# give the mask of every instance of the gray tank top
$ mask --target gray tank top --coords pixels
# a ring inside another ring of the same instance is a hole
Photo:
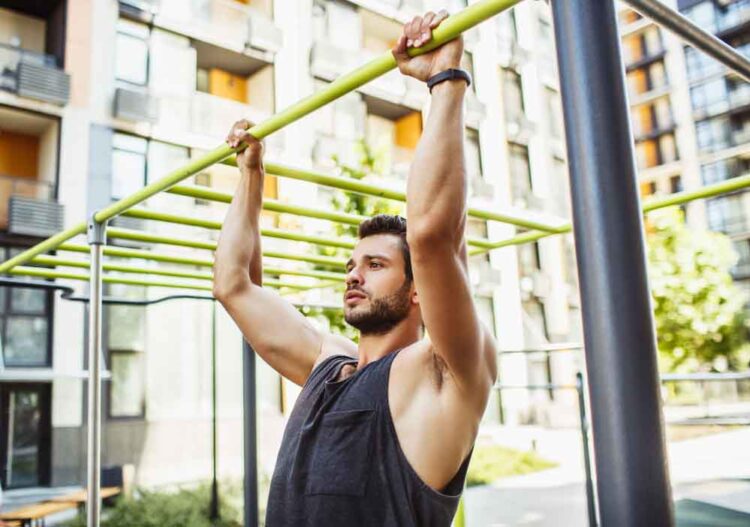
[[[310,375],[297,400],[286,427],[271,483],[266,519],[266,527],[403,526],[450,526],[462,493],[471,453],[449,483],[440,493],[425,484],[409,464],[398,442],[388,403],[388,381],[392,363],[398,352],[393,352],[357,371],[348,378],[334,383],[344,364],[357,364],[356,360],[346,356],[333,356],[320,363]]]

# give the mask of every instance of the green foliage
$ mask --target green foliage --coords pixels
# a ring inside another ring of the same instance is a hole
[[[391,201],[385,199],[353,193],[347,193],[340,191],[335,191],[331,199],[330,205],[332,210],[366,216],[372,216],[378,214],[397,214],[402,213],[399,206]],[[340,176],[361,180],[370,175],[383,175],[384,157],[383,152],[377,152],[362,138],[355,143],[355,151],[358,156],[357,166],[346,166],[336,155],[332,157]],[[309,309],[304,314],[311,317],[319,319],[329,327],[331,331],[356,341],[358,337],[357,331],[345,323],[343,311],[324,311]],[[328,235],[357,239],[357,226],[335,223],[332,231]],[[318,246],[319,254],[344,258],[348,258],[350,251],[331,247],[322,247]]]
[[[658,344],[662,371],[697,371],[711,368],[716,370],[737,369],[746,353],[745,299],[733,282],[729,270],[737,259],[728,237],[722,234],[688,228],[685,224],[682,212],[679,208],[670,208],[648,214],[648,244],[649,278],[653,298]]]
[[[476,446],[469,467],[466,483],[468,487],[488,484],[501,478],[529,473],[555,467],[555,463],[542,458],[532,451],[525,452],[505,447],[494,446]]]
[[[239,509],[232,502],[237,501],[231,497],[239,493],[238,488],[228,489],[222,486],[220,494],[220,520],[213,522],[209,519],[210,505],[210,486],[206,484],[194,489],[185,489],[174,492],[139,490],[137,498],[119,498],[114,508],[106,512],[101,523],[102,527],[241,527],[241,515]],[[66,525],[68,527],[86,527],[85,516],[80,516]]]

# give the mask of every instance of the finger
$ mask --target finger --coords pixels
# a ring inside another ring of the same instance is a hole
[[[407,32],[406,33],[408,37],[412,42],[412,45],[415,45],[416,40],[418,39],[420,34],[419,29],[421,25],[422,21],[422,17],[416,16],[412,21],[407,28]]]
[[[398,40],[396,44],[392,50],[394,57],[398,63],[404,60],[408,60],[409,58],[408,54],[407,39],[406,35],[401,35]]]
[[[447,18],[448,18],[449,14],[447,10],[443,9],[438,12],[436,16],[432,21],[430,25],[431,30],[432,29],[436,28],[439,24]]]
[[[420,25],[419,30],[419,35],[417,45],[420,46],[427,42],[431,40],[431,24],[436,15],[432,12],[428,12],[423,19]]]

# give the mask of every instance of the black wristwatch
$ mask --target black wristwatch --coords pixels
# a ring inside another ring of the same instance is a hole
[[[462,69],[451,68],[438,73],[428,79],[426,83],[431,93],[433,86],[443,81],[455,79],[461,79],[466,81],[468,86],[470,86],[472,81],[471,76],[468,72]]]

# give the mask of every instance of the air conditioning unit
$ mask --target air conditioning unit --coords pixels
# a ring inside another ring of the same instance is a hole
[[[136,91],[128,88],[118,87],[115,92],[114,103],[114,117],[136,122],[147,122],[153,124],[157,122],[159,117],[159,103],[158,99],[144,91]]]
[[[44,237],[52,236],[63,229],[63,215],[64,209],[63,205],[55,201],[49,201],[15,195],[11,195],[8,202],[9,211],[8,216],[8,233],[20,235]]]
[[[58,68],[24,62],[20,62],[18,66],[17,94],[21,96],[40,100],[63,106],[68,103],[70,95],[70,76]]]

